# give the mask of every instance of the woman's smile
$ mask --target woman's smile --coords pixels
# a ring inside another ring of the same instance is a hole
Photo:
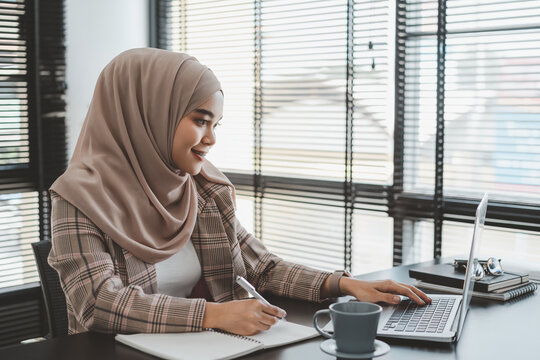
[[[193,149],[190,150],[194,153],[194,156],[201,161],[203,161],[207,153],[205,152],[200,151]]]

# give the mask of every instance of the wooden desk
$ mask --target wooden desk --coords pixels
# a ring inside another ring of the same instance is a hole
[[[391,345],[391,352],[377,359],[435,359],[471,359],[475,360],[486,359],[530,359],[539,357],[540,333],[540,296],[533,295],[504,303],[473,299],[459,344],[441,344],[401,340],[381,339]],[[73,359],[103,360],[108,359],[128,360],[156,359],[155,357],[139,352],[121,344],[115,343],[113,335],[85,333],[76,335],[61,337],[38,343],[10,347],[0,350],[0,360],[17,360],[48,359],[54,360]],[[324,339],[321,337],[291,345],[251,354],[241,359],[276,360],[292,360],[335,359],[319,350],[319,345]],[[285,309],[288,313],[287,320],[307,325],[311,324],[313,312],[329,304],[318,304],[268,297],[271,301]],[[408,277],[408,265],[361,276],[360,278],[371,280],[389,278],[403,282],[413,282]]]

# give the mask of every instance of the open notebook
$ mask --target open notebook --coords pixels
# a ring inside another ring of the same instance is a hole
[[[319,335],[314,328],[284,321],[280,321],[270,329],[253,336],[243,336],[213,331],[207,331],[192,333],[141,334],[124,335],[120,334],[115,337],[116,340],[139,350],[164,359],[175,360],[222,360],[236,358],[260,350],[284,345],[315,337]]]

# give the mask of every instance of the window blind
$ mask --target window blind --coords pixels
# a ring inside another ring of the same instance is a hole
[[[352,231],[352,273],[357,274],[376,271],[386,269],[392,267],[393,253],[393,219],[383,212],[364,211],[357,209],[353,211],[353,217],[352,222],[353,226]]]
[[[416,202],[411,210],[416,211],[422,208],[425,216],[441,217],[434,228],[435,254],[441,254],[441,245],[438,241],[444,233],[443,218],[449,220],[470,221],[474,211],[474,205],[483,192],[490,193],[490,208],[487,222],[497,226],[539,231],[537,223],[533,218],[538,216],[540,205],[540,189],[538,183],[540,152],[538,141],[539,116],[538,75],[540,71],[538,59],[539,21],[538,13],[540,9],[537,2],[525,1],[479,1],[418,1],[398,2],[404,11],[398,15],[405,24],[399,31],[405,40],[403,70],[404,75],[403,124],[404,181],[403,208]],[[435,158],[437,128],[442,125],[444,130],[440,145],[445,152],[440,164]],[[444,198],[437,201],[436,188],[439,184]],[[435,172],[443,175],[440,184],[435,183]],[[442,97],[437,98],[437,84],[442,84]],[[435,197],[431,205],[425,202],[424,195]],[[441,10],[445,12],[444,22],[437,21]],[[438,63],[437,50],[444,54],[442,63]],[[512,245],[509,240],[507,250],[511,251]],[[443,35],[444,43],[436,41]],[[437,71],[440,65],[445,71]],[[438,113],[438,105],[443,110]]]
[[[394,105],[393,99],[394,87],[394,80],[393,22],[394,18],[390,0],[363,0],[354,2],[354,23],[353,27],[354,47],[354,87],[353,91],[354,105],[353,136],[353,166],[352,170],[354,183],[363,183],[388,185],[392,183],[393,169],[393,141],[394,123],[393,119]]]
[[[436,56],[437,42],[436,38],[437,24],[437,1],[413,1],[406,4],[405,52],[404,67],[405,82],[404,95],[404,190],[413,192],[428,193],[432,194],[434,190],[436,111],[436,102],[437,60]]]
[[[273,0],[261,2],[262,57],[261,61],[262,129],[261,172],[265,175],[314,179],[343,180],[345,176],[345,162],[346,110],[345,103],[347,52],[347,2],[327,1],[313,1],[309,3]]]
[[[30,243],[50,237],[50,215],[47,189],[66,166],[64,95],[65,80],[63,0],[33,1],[17,0],[0,2],[0,233],[0,289],[39,281]]]
[[[506,1],[502,2],[482,1],[448,1],[447,6],[447,22],[445,94],[444,122],[445,126],[444,193],[448,196],[477,197],[486,190],[493,200],[540,204],[540,146],[538,139],[540,128],[540,98],[537,90],[540,80],[540,56],[539,5],[530,1]],[[436,57],[435,25],[437,2],[408,3],[408,31],[406,81],[406,164],[407,190],[429,192],[433,188],[435,115]]]
[[[506,229],[500,227],[486,226],[482,232],[478,248],[479,258],[487,258],[493,256],[503,259],[503,264],[505,259],[519,259],[524,265],[531,264],[537,264],[540,260],[540,235],[536,232],[521,230]],[[413,263],[432,259],[433,249],[433,221],[428,219],[421,220],[407,220],[404,233],[407,245],[403,261],[405,263]],[[472,224],[455,221],[444,221],[443,230],[442,257],[467,257],[473,230]]]
[[[0,60],[0,169],[2,175],[2,190],[6,193],[0,194],[0,225],[2,234],[0,238],[0,287],[16,285],[29,281],[36,281],[36,273],[29,244],[39,238],[39,225],[37,213],[37,193],[20,193],[34,185],[30,168],[29,95],[28,89],[32,79],[29,75],[29,56],[28,41],[25,37],[25,16],[28,8],[24,1],[15,2],[0,4],[0,47],[3,51]]]
[[[6,190],[16,188],[22,184],[30,182],[30,155],[28,110],[28,87],[31,80],[28,76],[28,50],[23,27],[26,5],[24,1],[5,3],[0,4],[0,45],[3,51],[0,60],[0,150],[0,169],[3,173],[2,188]]]
[[[287,260],[326,270],[343,269],[345,264],[344,255],[344,238],[343,234],[344,222],[343,209],[338,206],[333,206],[329,203],[323,204],[319,201],[311,201],[302,197],[293,197],[282,195],[270,197],[265,197],[262,201],[262,238],[266,246],[272,251]]]
[[[0,288],[19,285],[32,282],[39,281],[33,254],[31,247],[31,243],[39,240],[39,232],[40,228],[38,198],[36,191],[27,193],[16,193],[0,194],[0,227],[1,231],[0,240]]]
[[[164,29],[160,33],[169,34],[161,43],[162,47],[175,51],[185,52],[195,57],[202,63],[211,68],[221,82],[225,98],[223,119],[216,131],[217,142],[207,159],[219,165],[221,170],[248,173],[253,173],[254,164],[253,145],[254,139],[253,135],[254,71],[254,1],[238,0],[204,1],[165,1],[160,4],[160,12],[164,18],[162,22]]]
[[[343,1],[321,1],[293,3],[282,1],[162,1],[157,11],[165,17],[160,21],[161,46],[173,50],[186,51],[213,69],[223,84],[225,92],[225,107],[223,124],[218,130],[218,142],[209,159],[227,173],[237,186],[247,185],[252,191],[254,233],[262,239],[268,247],[285,258],[326,268],[333,264],[343,268],[344,261],[343,238],[344,229],[343,191],[341,182],[345,171],[345,111],[347,28],[347,3]],[[331,230],[322,233],[318,241],[306,236],[313,233],[312,216],[307,215],[314,211],[323,216],[330,214],[324,227]],[[338,252],[327,258],[321,251],[325,239]],[[280,226],[280,222],[286,220],[285,216],[297,219],[297,230]],[[310,254],[306,253],[305,246],[309,240],[322,242]],[[306,201],[311,205],[304,207],[298,205],[296,201]],[[228,105],[237,112],[228,111]],[[291,237],[283,236],[289,230]],[[245,218],[244,209],[240,215]],[[301,245],[294,245],[296,239]]]
[[[383,264],[407,262],[441,254],[443,228],[452,222],[470,223],[478,197],[485,191],[492,193],[487,223],[501,228],[540,231],[534,219],[540,216],[540,203],[534,199],[537,194],[537,144],[533,142],[537,129],[537,62],[538,4],[530,1],[428,1],[349,0],[286,1],[282,0],[212,1],[163,0],[159,2],[160,46],[192,53],[222,76],[233,75],[236,86],[230,91],[242,93],[242,112],[233,121],[226,114],[217,140],[234,139],[218,151],[227,158],[210,158],[247,194],[252,190],[253,230],[273,251],[287,258],[323,268],[323,238],[328,240],[328,265],[342,265],[357,272],[377,270]],[[225,128],[236,120],[250,135]],[[426,234],[436,237],[432,243],[425,243]],[[440,164],[435,162],[436,148],[442,158]],[[438,50],[444,71],[438,69]],[[437,149],[436,138],[442,134],[441,141]],[[444,12],[445,25],[438,21]],[[435,192],[435,175],[440,176]]]

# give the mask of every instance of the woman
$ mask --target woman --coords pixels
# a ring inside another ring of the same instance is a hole
[[[243,276],[261,292],[314,301],[338,295],[349,294],[366,301],[398,302],[397,293],[409,296],[420,304],[431,300],[414,287],[389,281],[365,282],[342,276],[342,271],[331,274],[284,261],[266,250],[262,243],[246,232],[237,220],[234,211],[234,188],[227,178],[204,158],[216,142],[215,129],[223,114],[223,95],[220,84],[211,71],[191,56],[155,49],[133,49],[120,54],[105,67],[97,82],[94,96],[68,169],[51,187],[52,205],[52,248],[48,262],[58,271],[68,306],[69,333],[92,331],[120,333],[133,332],[184,332],[215,328],[244,335],[253,334],[270,327],[286,313],[281,309],[247,298],[247,293],[233,281],[237,275]]]

